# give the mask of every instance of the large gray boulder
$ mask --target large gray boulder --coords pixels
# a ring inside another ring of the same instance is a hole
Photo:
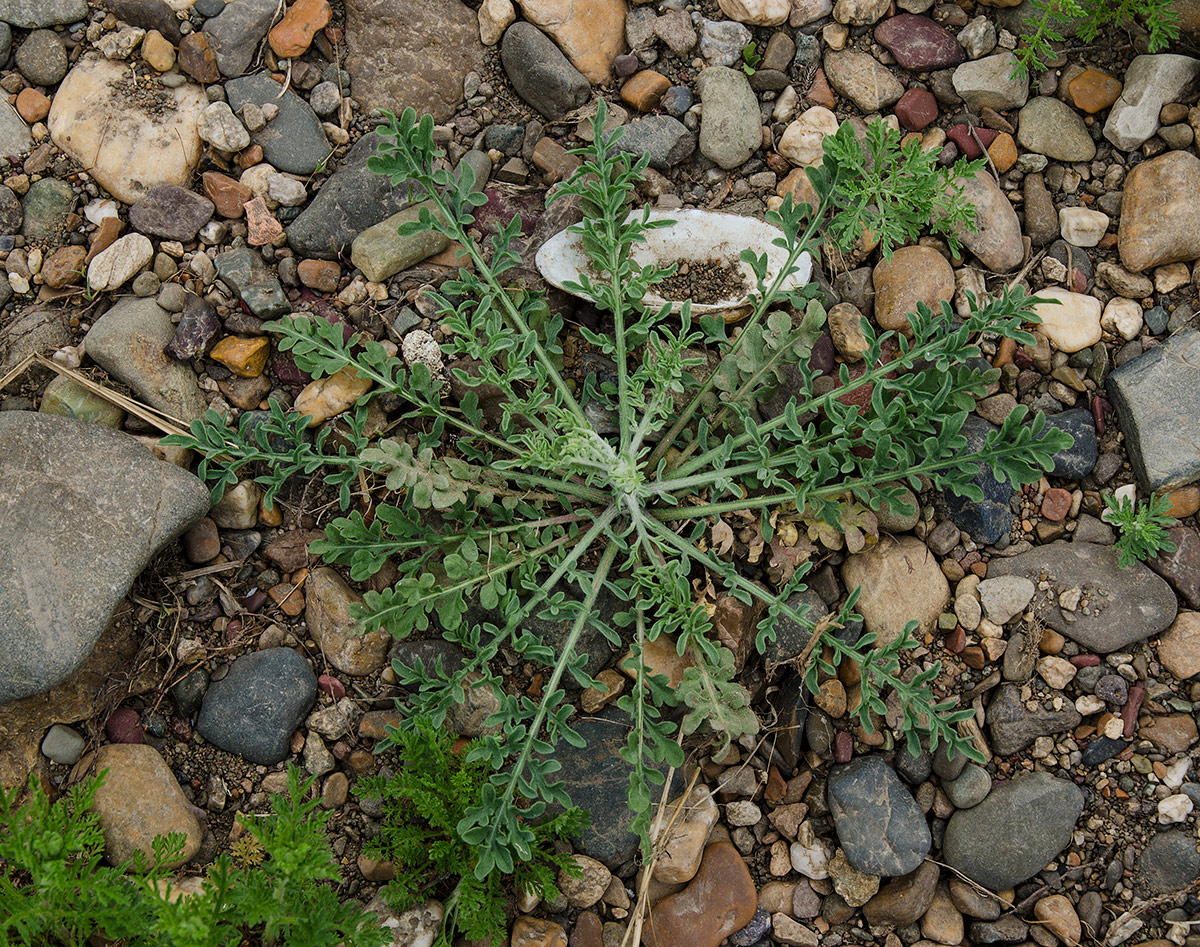
[[[5,659],[0,664],[0,703],[40,693],[62,682],[85,661],[107,626],[112,612],[149,561],[167,544],[208,511],[208,491],[192,473],[156,459],[146,447],[120,432],[64,418],[30,412],[0,412],[0,641]]]

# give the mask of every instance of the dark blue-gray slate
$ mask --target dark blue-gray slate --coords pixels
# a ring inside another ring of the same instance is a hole
[[[394,187],[385,176],[367,170],[367,158],[375,154],[383,139],[375,134],[368,134],[359,139],[342,160],[337,170],[321,187],[308,205],[287,229],[288,244],[300,255],[328,259],[334,259],[349,248],[354,238],[362,231],[404,209],[409,203],[408,187]]]
[[[1109,398],[1115,408],[1131,464],[1142,486],[1151,491],[1175,488],[1200,478],[1200,332],[1187,329],[1145,352],[1110,373],[1105,384]]]
[[[932,841],[928,825],[916,801],[891,768],[877,755],[867,755],[833,768],[828,779],[826,796],[841,846],[851,867],[868,874],[890,877],[908,874],[920,865],[930,850]]]
[[[1156,835],[1142,853],[1138,861],[1135,880],[1146,889],[1145,894],[1155,895],[1182,890],[1200,878],[1200,855],[1197,851],[1195,839],[1186,829],[1172,829]]]
[[[1098,458],[1098,445],[1094,420],[1090,411],[1084,407],[1046,416],[1047,430],[1053,428],[1067,432],[1074,438],[1073,446],[1052,455],[1054,466],[1051,472],[1053,476],[1071,480],[1081,480],[1093,470]]]
[[[596,715],[582,717],[574,727],[585,743],[580,749],[560,740],[554,756],[563,768],[555,775],[563,780],[565,789],[575,805],[590,811],[591,822],[578,841],[577,851],[602,862],[615,871],[635,857],[640,839],[630,829],[633,817],[625,797],[632,767],[620,757],[620,751],[626,744],[630,723],[628,715],[610,707]],[[682,791],[682,781],[676,773],[671,792],[672,797]]]
[[[1107,654],[1165,630],[1176,618],[1178,602],[1168,583],[1137,561],[1125,569],[1118,567],[1118,556],[1112,547],[1090,543],[1058,541],[1009,558],[995,558],[989,563],[988,578],[1010,575],[1024,576],[1036,583],[1048,581],[1050,594],[1035,597],[1034,610],[1039,619],[1055,630],[1096,653]],[[1088,606],[1067,615],[1057,604],[1059,594],[1078,586],[1087,598]]]
[[[942,859],[953,868],[990,890],[1001,891],[1021,883],[1034,876],[1066,848],[1084,805],[1084,794],[1075,784],[1043,772],[1036,772],[1015,779],[993,789],[978,806],[954,813],[947,825],[942,848]]]
[[[0,506],[0,635],[5,659],[0,662],[0,703],[41,693],[66,680],[87,658],[138,574],[173,539],[208,511],[208,490],[194,474],[158,460],[145,447],[123,433],[81,421],[28,411],[0,411],[0,480],[6,496]]]
[[[252,142],[261,146],[265,160],[280,171],[300,175],[311,175],[333,150],[326,137],[318,117],[308,103],[289,90],[280,95],[281,86],[263,72],[230,80],[224,85],[230,107],[237,113],[248,103],[261,106],[272,102],[279,107],[279,113],[261,128],[250,133]]]
[[[981,489],[984,498],[977,503],[946,490],[938,494],[939,504],[958,527],[978,542],[992,544],[1010,531],[1013,521],[1013,515],[1008,505],[1014,489],[1007,481],[998,481],[987,465],[980,463],[973,483]],[[968,443],[968,452],[976,452],[983,448],[987,435],[998,427],[972,413],[963,425],[962,432]]]
[[[519,20],[507,29],[501,42],[501,59],[507,76],[520,97],[545,117],[553,121],[561,120],[568,112],[583,105],[591,95],[591,84],[570,62],[554,42],[531,23]]]
[[[104,7],[125,23],[147,30],[155,29],[174,44],[178,44],[182,38],[179,21],[176,17],[172,8],[163,0],[105,0]]]
[[[790,773],[799,767],[804,743],[805,728],[809,712],[808,703],[809,695],[804,683],[802,674],[793,671],[771,700],[777,715],[775,748],[783,759],[786,771]]]
[[[209,685],[197,723],[197,730],[204,738],[219,748],[261,765],[274,765],[289,756],[291,736],[314,704],[317,696],[317,680],[308,663],[301,655],[289,648],[273,648],[241,656],[235,661],[224,678]]]

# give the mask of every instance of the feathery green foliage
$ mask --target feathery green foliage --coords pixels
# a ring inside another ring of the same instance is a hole
[[[1108,521],[1117,527],[1119,534],[1114,545],[1119,554],[1118,563],[1121,568],[1127,568],[1135,562],[1153,558],[1161,552],[1174,552],[1178,546],[1168,538],[1168,531],[1178,521],[1167,513],[1172,507],[1170,499],[1164,495],[1152,495],[1145,503],[1137,503],[1124,496],[1117,502],[1111,495],[1104,495]]]
[[[751,275],[750,315],[734,332],[717,316],[694,323],[686,303],[680,316],[641,303],[648,289],[675,270],[637,262],[633,253],[653,228],[671,225],[628,207],[648,160],[621,152],[621,129],[606,133],[602,106],[579,171],[550,198],[579,201],[585,217],[573,228],[590,264],[569,289],[591,297],[610,323],[603,331],[579,328],[581,338],[614,366],[610,376],[567,380],[562,370],[564,324],[535,293],[505,285],[517,255],[518,217],[480,245],[469,232],[482,202],[469,169],[451,175],[434,144],[431,117],[390,116],[370,169],[427,195],[421,215],[401,232],[437,231],[460,245],[465,267],[433,293],[448,356],[474,360],[472,371],[453,369],[467,392],[456,406],[443,401],[442,384],[423,364],[407,368],[377,343],[299,314],[268,325],[303,369],[317,377],[347,368],[375,383],[358,408],[380,391],[401,395],[410,432],[331,456],[330,476],[347,508],[348,470],[387,481],[371,521],[356,513],[334,519],[314,551],[365,580],[391,556],[400,576],[390,589],[368,592],[356,613],[364,629],[384,628],[399,638],[435,627],[467,655],[461,668],[394,666],[412,695],[405,711],[439,725],[470,687],[491,687],[500,709],[487,720],[496,733],[475,740],[465,762],[487,767],[487,781],[455,831],[474,848],[474,878],[514,872],[531,858],[548,804],[570,806],[554,751],[560,740],[583,744],[573,725],[572,687],[599,686],[585,669],[584,635],[604,637],[622,651],[632,686],[616,700],[631,722],[623,757],[631,767],[628,800],[644,845],[664,767],[683,765],[682,735],[725,744],[760,728],[731,652],[719,641],[692,584],[700,579],[762,610],[755,645],[763,652],[784,617],[823,635],[804,674],[810,687],[847,657],[863,666],[859,718],[870,727],[894,690],[906,706],[899,736],[911,743],[922,734],[978,760],[978,753],[954,726],[968,711],[933,698],[936,663],[908,682],[900,666],[910,637],[873,651],[869,635],[850,646],[833,633],[854,617],[855,592],[834,616],[810,616],[788,604],[808,571],[795,561],[776,582],[748,576],[706,542],[725,514],[751,514],[765,542],[772,542],[774,513],[788,511],[854,530],[865,544],[875,511],[905,509],[904,487],[932,486],[981,500],[975,478],[981,464],[1016,486],[1036,481],[1071,439],[1020,407],[972,454],[961,428],[995,374],[971,367],[982,332],[1032,344],[1033,300],[1012,288],[956,318],[949,306],[916,309],[909,334],[879,333],[864,319],[864,369],[820,378],[807,357],[825,319],[815,286],[786,290],[785,281],[829,239],[843,251],[870,230],[887,253],[932,225],[950,241],[972,218],[958,199],[961,177],[979,166],[962,162],[951,175],[876,123],[861,144],[848,123],[826,140],[823,164],[808,170],[817,206],[784,204],[768,214],[786,260],[772,273],[765,255],[746,248],[739,257]],[[175,442],[202,452],[211,478],[223,464],[257,461],[258,481],[270,488],[320,460],[322,446],[287,439],[300,425],[277,412],[267,433],[233,429],[212,414]],[[501,651],[549,667],[537,698],[504,688]],[[692,665],[676,687],[642,659],[655,640],[665,641]],[[566,623],[565,637],[551,645],[526,620],[534,616]],[[719,356],[717,369],[702,382],[695,375],[702,345]],[[485,416],[475,389],[499,392],[498,411]],[[717,391],[723,407],[708,417]]]
[[[1085,44],[1092,43],[1103,29],[1124,27],[1137,21],[1142,21],[1149,35],[1147,50],[1151,53],[1163,52],[1179,35],[1179,17],[1171,0],[1031,0],[1036,14],[1024,21],[1029,30],[1021,36],[1022,44],[1014,51],[1017,58],[1014,75],[1026,76],[1031,69],[1041,69],[1056,54],[1050,44],[1065,42],[1069,28]]]
[[[399,871],[384,893],[385,901],[397,912],[416,907],[431,898],[439,898],[446,914],[435,947],[449,947],[457,934],[491,944],[506,937],[506,894],[498,871],[476,877],[477,849],[457,828],[479,807],[490,788],[489,768],[483,760],[470,760],[470,747],[455,752],[451,735],[425,718],[414,718],[405,729],[389,729],[384,747],[398,747],[401,764],[390,778],[377,775],[361,780],[355,788],[356,795],[380,797],[384,811],[381,834],[367,843],[365,850],[394,862]],[[557,897],[556,870],[578,871],[570,857],[556,853],[551,842],[573,836],[586,826],[586,814],[576,807],[533,826],[529,857],[513,865],[512,890],[531,892],[543,900]]]
[[[138,854],[131,863],[113,867],[103,864],[104,842],[99,817],[90,807],[105,774],[71,787],[63,797],[52,802],[32,775],[25,804],[17,806],[19,792],[0,789],[0,945],[82,947],[95,934],[136,947],[238,947],[248,937],[303,947],[381,947],[391,939],[374,917],[351,902],[344,905],[328,882],[340,877],[323,829],[329,814],[319,811],[317,799],[308,799],[314,780],[302,781],[298,770],[292,767],[287,794],[272,797],[273,814],[261,819],[239,818],[261,848],[259,863],[237,867],[227,855],[219,855],[207,870],[200,892],[171,900],[161,883],[170,876],[165,867],[179,860],[185,847],[182,834],[156,838],[152,861]]]

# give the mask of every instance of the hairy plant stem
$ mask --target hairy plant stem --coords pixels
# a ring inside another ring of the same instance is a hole
[[[812,216],[802,236],[789,249],[788,259],[778,272],[770,288],[763,292],[751,315],[742,326],[741,330],[721,360],[735,358],[748,331],[761,320],[779,292],[785,280],[791,276],[796,262],[804,251],[809,248],[819,224],[824,218],[828,205],[827,201]],[[668,449],[685,428],[705,398],[714,389],[717,373],[713,372],[704,382],[651,454],[647,462],[647,469],[653,469]],[[680,458],[680,463],[696,450],[698,443],[693,440],[683,451]],[[728,408],[723,408],[713,423],[714,427],[728,418]]]

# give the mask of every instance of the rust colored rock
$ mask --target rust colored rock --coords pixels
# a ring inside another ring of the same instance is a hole
[[[1120,95],[1123,87],[1121,81],[1095,69],[1087,69],[1068,82],[1067,91],[1075,107],[1090,114],[1094,114],[1114,104]]]
[[[987,148],[988,154],[996,168],[997,172],[1001,174],[1005,173],[1014,166],[1018,158],[1018,152],[1012,135],[1005,133],[1000,133]]]
[[[336,262],[332,261],[312,259],[301,260],[297,267],[297,275],[302,285],[323,293],[331,293],[336,291],[341,277],[341,268]]]
[[[331,8],[328,0],[296,0],[278,24],[269,31],[268,38],[271,48],[280,58],[287,59],[294,58],[305,52],[311,44],[316,33],[327,25],[331,18]]]
[[[894,108],[894,112],[903,128],[913,131],[921,131],[937,119],[939,111],[937,101],[933,94],[923,89],[912,88],[906,91]]]
[[[837,99],[826,77],[823,69],[818,68],[815,73],[809,89],[804,96],[806,103],[811,106],[820,106],[831,109],[835,108]]]
[[[181,70],[201,84],[211,84],[220,80],[220,73],[217,66],[215,54],[209,45],[207,38],[202,32],[196,31],[183,37],[178,48],[177,64]]]
[[[897,249],[890,260],[881,260],[873,270],[873,283],[876,294],[874,312],[876,320],[881,329],[904,331],[909,329],[908,314],[914,312],[918,303],[923,302],[935,312],[939,311],[940,303],[953,299],[955,285],[953,270],[948,261],[938,252],[930,247],[912,246]]]
[[[52,289],[58,289],[81,282],[83,270],[86,264],[87,250],[80,246],[65,246],[54,252],[45,262],[41,272],[46,285]]]
[[[1044,495],[1041,508],[1041,516],[1052,522],[1059,522],[1063,520],[1070,509],[1072,498],[1071,492],[1061,488],[1050,488]]]
[[[264,199],[260,195],[245,203],[244,207],[247,223],[247,243],[251,246],[263,246],[271,243],[284,233],[283,227],[266,206]]]
[[[245,170],[258,164],[263,161],[263,151],[261,146],[257,144],[252,144],[251,146],[243,150],[238,158],[238,166]]]
[[[754,883],[741,856],[730,842],[716,842],[706,847],[699,871],[685,889],[662,900],[655,906],[642,930],[643,947],[716,947],[730,934],[746,926],[754,915],[757,907],[757,894]]]
[[[668,78],[652,69],[644,69],[629,78],[621,88],[621,96],[623,100],[641,112],[650,112],[657,108],[671,84]]]
[[[51,99],[41,92],[32,88],[25,88],[16,97],[16,110],[25,121],[31,124],[45,119],[49,112],[51,103]]]
[[[87,258],[88,262],[115,242],[123,228],[123,222],[118,217],[109,217],[102,219],[92,237]]]
[[[513,925],[510,943],[512,947],[568,947],[567,936],[563,928],[556,922],[546,919],[522,916],[517,918]]]
[[[988,147],[996,137],[998,133],[994,130],[979,126],[975,126],[972,133],[972,128],[964,124],[958,124],[950,128],[947,133],[947,137],[956,144],[964,156],[970,159],[975,159],[982,156],[984,148]]]
[[[245,203],[254,197],[254,193],[251,189],[225,174],[214,171],[205,171],[202,176],[203,193],[215,205],[217,213],[226,218],[238,218],[243,216]]]

